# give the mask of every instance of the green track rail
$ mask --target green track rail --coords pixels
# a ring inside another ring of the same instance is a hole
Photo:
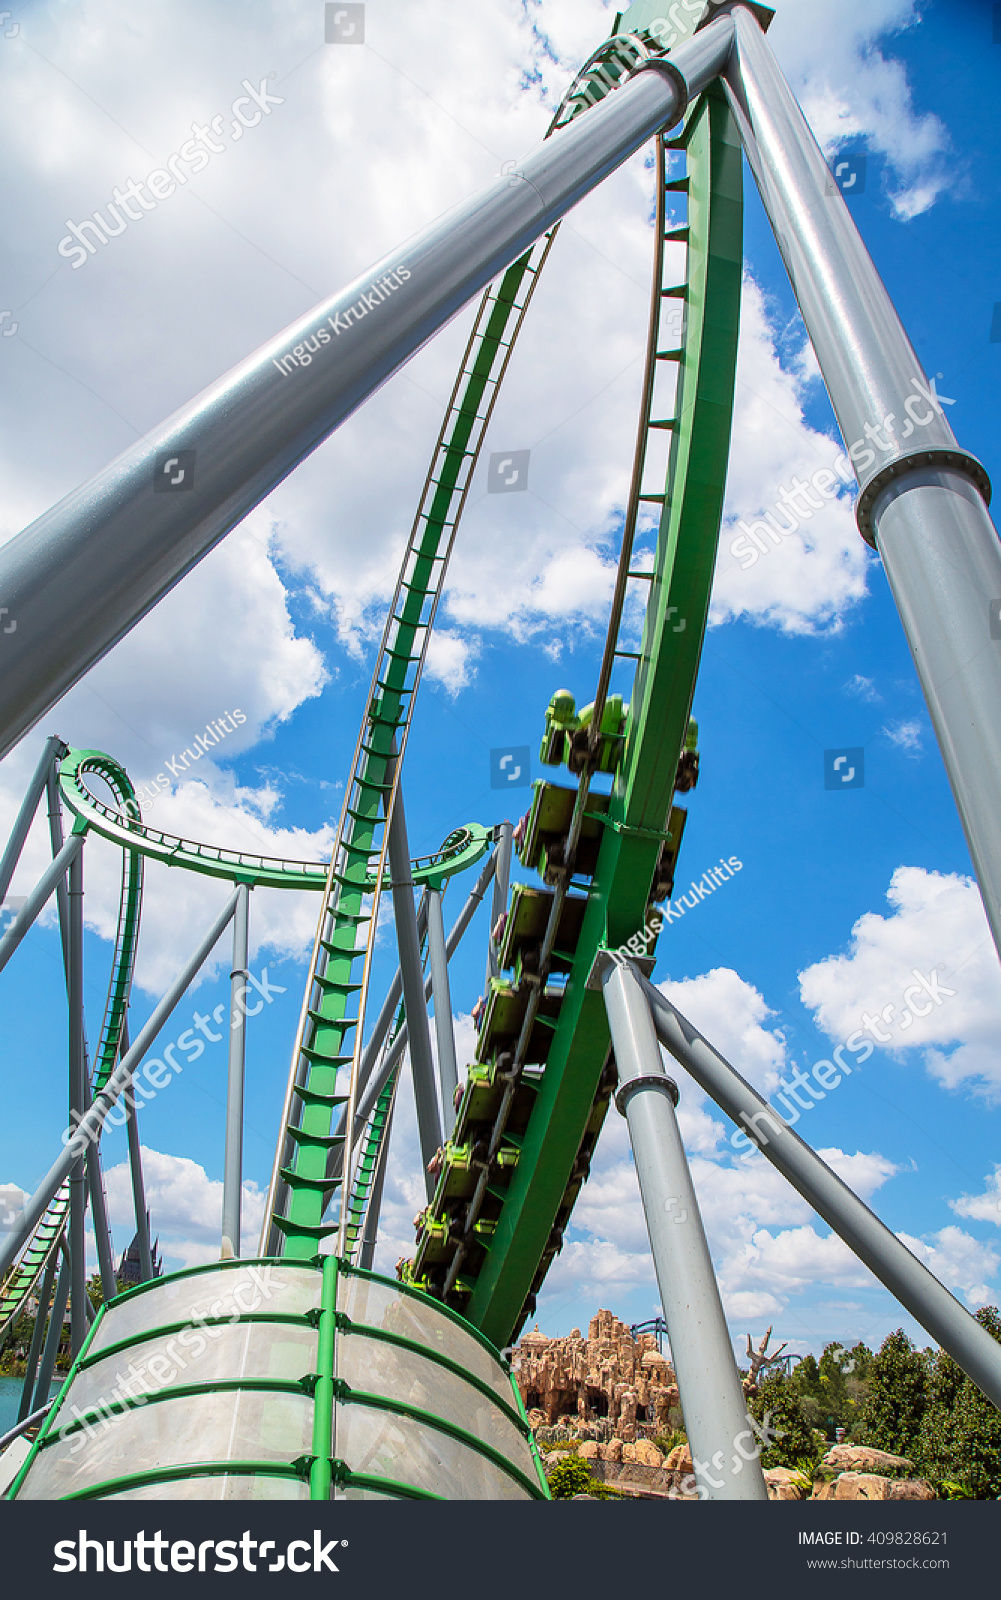
[[[67,806],[94,831],[117,845],[166,864],[235,883],[242,882],[255,887],[323,891],[327,885],[329,863],[269,857],[188,840],[162,832],[142,822],[134,798],[113,808],[93,794],[85,782],[88,772],[107,778],[104,763],[119,773],[123,771],[105,754],[91,750],[71,750],[61,763],[60,789]],[[452,832],[436,853],[413,860],[411,870],[415,883],[422,885],[465,870],[486,854],[490,840],[489,830],[471,823]],[[375,877],[369,866],[365,879],[366,890],[374,889]]]
[[[646,384],[633,501],[660,507],[660,522],[653,574],[635,577],[650,584],[645,626],[638,653],[620,649],[615,618],[609,644],[618,660],[638,656],[624,743],[611,796],[588,799],[586,773],[578,793],[539,785],[521,859],[542,872],[563,904],[573,884],[588,899],[560,982],[550,987],[525,950],[518,953],[514,982],[494,981],[481,1022],[477,1054],[437,1189],[419,1228],[412,1280],[457,1308],[498,1345],[510,1342],[534,1307],[534,1298],[556,1253],[587,1170],[614,1081],[603,1002],[587,982],[599,950],[621,946],[647,924],[652,894],[665,892],[684,817],[672,806],[701,651],[719,532],[732,411],[741,277],[742,202],[740,140],[721,93],[714,89],[692,108],[680,141],[659,140],[658,262],[665,258],[660,240],[687,246],[684,282],[666,283],[655,273],[648,376],[666,362],[678,371],[673,417],[653,415],[655,383]],[[596,837],[585,872],[584,834],[574,862],[561,864],[560,839],[578,802],[584,824]],[[655,489],[648,486],[647,445],[657,429],[670,432],[667,479]],[[684,175],[666,178],[666,154],[680,147],[687,159]],[[540,824],[539,807],[547,804],[564,813],[551,838]],[[683,306],[683,338],[667,333],[666,308]],[[687,220],[679,227],[666,224],[667,202],[687,202]],[[631,531],[619,576],[624,590],[631,552]]]
[[[289,1078],[280,1139],[268,1197],[262,1241],[263,1252],[308,1260],[336,1224],[324,1220],[331,1187],[326,1175],[328,1149],[340,1139],[333,1129],[338,1108],[347,1104],[351,1124],[379,899],[384,879],[390,817],[411,724],[413,706],[457,528],[496,396],[551,240],[551,233],[536,243],[484,294],[436,445],[379,650],[364,721],[357,744],[321,912]],[[368,863],[378,856],[374,887],[368,880]]]
[[[133,847],[124,848],[120,905],[111,975],[101,1031],[91,1077],[91,1095],[103,1088],[115,1065],[118,1056],[131,987],[139,929],[143,875],[143,855]],[[0,1346],[43,1273],[52,1253],[57,1249],[69,1216],[69,1183],[59,1189],[40,1220],[21,1257],[0,1288]],[[63,761],[61,774],[72,757],[79,757],[78,768],[82,776],[87,771],[99,774],[110,788],[120,807],[138,810],[134,789],[123,767],[99,752],[71,752]]]

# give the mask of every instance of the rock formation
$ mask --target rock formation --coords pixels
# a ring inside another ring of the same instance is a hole
[[[640,1426],[655,1432],[670,1432],[670,1412],[679,1406],[679,1394],[672,1366],[659,1352],[654,1334],[643,1334],[634,1339],[627,1326],[603,1308],[590,1322],[586,1340],[576,1328],[567,1337],[549,1338],[536,1329],[524,1336],[514,1352],[513,1368],[532,1427],[574,1417],[580,1424],[607,1418],[616,1439],[635,1444]]]

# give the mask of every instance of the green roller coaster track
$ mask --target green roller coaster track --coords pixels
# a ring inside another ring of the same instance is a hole
[[[697,772],[690,719],[718,539],[731,422],[741,282],[742,203],[740,141],[722,93],[714,87],[690,105],[681,133],[657,138],[653,285],[639,428],[608,637],[595,704],[578,714],[569,695],[555,695],[546,719],[543,760],[567,765],[576,785],[539,782],[516,839],[520,861],[544,886],[513,885],[497,952],[505,976],[490,980],[453,1132],[441,1152],[434,1196],[418,1220],[415,1255],[400,1271],[403,1292],[461,1317],[491,1349],[509,1344],[524,1322],[561,1242],[605,1115],[612,1083],[605,1006],[590,981],[596,957],[647,929],[651,904],[669,893],[686,814],[674,802]],[[354,1127],[379,898],[387,886],[389,828],[429,641],[460,519],[491,414],[558,225],[541,238],[483,294],[431,461],[381,642],[329,864],[269,858],[179,839],[143,824],[125,773],[100,751],[72,751],[61,762],[60,793],[79,823],[124,850],[123,911],[94,1083],[102,1083],[115,1064],[135,950],[143,857],[249,886],[318,890],[322,903],[294,1048],[261,1241],[261,1260],[317,1274],[317,1371],[291,1388],[317,1397],[312,1453],[298,1461],[196,1463],[151,1475],[156,1482],[223,1472],[308,1481],[310,1495],[326,1499],[344,1466],[330,1459],[334,1331],[343,1326],[337,1275],[357,1273],[366,1213],[387,1148],[398,1069],[385,1081],[364,1129]],[[549,129],[563,126],[613,90],[639,60],[665,52],[648,28],[659,8],[639,0],[580,71]],[[8,1324],[58,1243],[67,1211],[62,1191],[2,1293]],[[414,882],[434,886],[483,857],[493,834],[473,824],[450,835],[438,853],[413,863]],[[647,592],[640,648],[626,648],[623,608],[638,584]],[[634,570],[634,539],[643,516],[658,520],[653,566]],[[12,1492],[57,1436],[54,1412]],[[667,465],[658,473],[650,443],[667,435]],[[110,785],[114,807],[90,791],[88,773]],[[151,1477],[133,1474],[95,1491],[107,1495]],[[629,705],[610,686],[632,667]],[[330,1150],[342,1144],[341,1177],[330,1177]],[[597,771],[612,774],[610,793],[591,787]],[[86,1369],[99,1322],[73,1370]],[[655,413],[673,378],[671,414]],[[337,1232],[335,1252],[320,1259],[321,1242]],[[670,274],[679,249],[685,251],[684,273]],[[411,1483],[386,1491],[422,1495]],[[525,1492],[545,1493],[528,1474]]]

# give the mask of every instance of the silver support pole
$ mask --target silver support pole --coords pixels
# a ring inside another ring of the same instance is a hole
[[[643,1206],[699,1490],[714,1500],[765,1500],[767,1495],[747,1408],[675,1112],[677,1090],[664,1069],[649,1007],[632,966],[612,961],[602,975],[604,997],[620,1084],[615,1103],[627,1120]]]
[[[493,936],[493,930],[499,918],[507,908],[510,879],[513,831],[513,825],[507,821],[499,825],[496,852],[496,871],[491,905],[486,978],[487,986],[491,979],[500,977],[500,968]]]
[[[52,858],[57,858],[64,845],[64,837],[58,769],[53,762],[47,777],[48,822]],[[70,938],[69,904],[67,883],[64,877],[56,884],[57,910],[65,973],[68,983]]]
[[[70,1259],[64,1237],[59,1248],[62,1258],[49,1323],[48,1333],[44,1345],[32,1409],[37,1410],[47,1403],[62,1334],[64,1316],[70,1289]]]
[[[387,1167],[395,1104],[395,1095],[387,1117],[382,1145],[380,1150],[365,1219],[363,1236],[359,1260],[360,1268],[371,1271],[378,1235],[378,1228]]]
[[[84,1052],[83,987],[83,898],[82,853],[77,853],[69,868],[69,911],[68,926],[69,962],[67,972],[69,1024],[69,1126],[78,1125],[87,1109],[87,1088]],[[70,1173],[70,1201],[69,1244],[71,1267],[70,1307],[71,1311],[71,1357],[75,1359],[86,1335],[88,1324],[86,1313],[85,1178],[86,1151],[82,1150]]]
[[[98,1256],[103,1301],[107,1302],[118,1293],[110,1228],[108,1223],[106,1199],[98,1140],[88,1145],[86,1161],[92,1220]]]
[[[427,1013],[424,995],[424,984],[402,791],[399,787],[389,826],[388,855],[392,880],[392,895],[404,1001],[408,1023],[408,1034],[422,1163],[428,1199],[432,1197],[435,1179],[426,1169],[442,1142]]]
[[[377,1100],[391,1072],[399,1060],[407,1044],[408,1033],[405,1021],[379,1066],[379,1070],[363,1096],[359,1090],[359,1101],[355,1124],[354,1144],[367,1123]],[[460,914],[449,933],[446,943],[446,958],[451,959],[482,900],[495,869],[496,857],[495,852],[488,859]],[[328,1175],[335,1179],[340,1174],[342,1146],[335,1146],[328,1167]],[[425,985],[425,1002],[430,996],[430,978]],[[345,1128],[342,1120],[340,1132]]]
[[[43,751],[27,789],[0,863],[0,905],[2,905],[8,891],[15,867],[22,850],[50,771],[58,758],[67,748],[58,736],[52,735],[46,741]]]
[[[141,1277],[143,1282],[153,1281],[153,1270],[149,1231],[149,1221],[145,1197],[137,1109],[134,1090],[131,1083],[124,1095],[127,1115],[127,1132],[131,1177],[139,1252]],[[127,1017],[123,1022],[120,1049],[120,1055],[124,1056],[129,1050]]]
[[[439,889],[430,886],[427,896],[428,965],[433,999],[443,1128],[445,1138],[450,1137],[455,1124],[454,1100],[458,1082],[458,1075],[444,926],[442,912],[442,895]]]
[[[233,929],[233,968],[231,974],[230,1022],[221,1253],[223,1258],[240,1255],[241,1243],[242,1161],[244,1109],[246,1014],[244,1000],[247,990],[248,968],[249,886],[242,884],[238,887]]]
[[[57,1259],[60,1253],[58,1243],[51,1252],[43,1273],[38,1298],[38,1308],[26,1365],[24,1382],[17,1419],[18,1423],[23,1422],[31,1412],[33,1393],[55,1275]]]
[[[983,466],[958,445],[933,384],[929,383],[827,164],[755,18],[745,6],[734,6],[735,46],[726,74],[726,87],[754,176],[791,281],[861,488],[856,512],[860,530],[881,556],[920,679],[966,837],[996,945],[1001,952],[1001,645],[990,632],[1001,594],[1001,545],[985,504],[991,485]]]
[[[638,982],[649,1003],[658,1039],[718,1105],[869,1268],[878,1279],[950,1355],[996,1406],[1001,1407],[1001,1346],[797,1134],[788,1127],[777,1113],[651,983],[638,976]],[[838,1061],[846,1075],[851,1070]]]
[[[20,1223],[0,1243],[0,1276],[8,1270],[31,1235],[49,1203],[91,1140],[98,1138],[106,1117],[121,1095],[131,1084],[132,1076],[183,996],[193,978],[210,954],[233,914],[237,898],[235,890],[195,953],[162,998],[134,1044],[120,1061],[103,1089],[99,1091],[78,1127],[23,1211]]]
[[[27,897],[23,907],[0,941],[0,971],[5,966],[26,935],[56,887],[60,884],[70,865],[82,849],[84,838],[83,833],[73,833],[42,875],[35,887]]]
[[[0,593],[19,623],[5,645],[5,665],[0,687],[0,756],[236,524],[469,301],[564,214],[662,128],[677,123],[688,101],[720,72],[732,39],[731,21],[715,21],[670,58],[644,64],[616,91],[531,151],[524,160],[386,255],[353,283],[300,318],[131,447],[89,483],[69,495],[0,550]],[[303,366],[303,340],[317,353]]]

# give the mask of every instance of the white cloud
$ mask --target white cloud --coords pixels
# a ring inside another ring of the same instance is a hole
[[[1001,1226],[1001,1166],[996,1166],[993,1174],[986,1178],[987,1187],[984,1193],[978,1196],[964,1195],[955,1200],[949,1200],[950,1206],[958,1216],[992,1223],[996,1226]]]
[[[873,680],[860,674],[855,674],[844,686],[846,691],[867,702],[879,701],[881,697],[876,690]]]
[[[842,446],[806,422],[805,407],[815,370],[804,342],[792,363],[781,364],[765,298],[753,279],[745,276],[738,356],[734,419],[724,515],[710,617],[715,624],[742,618],[793,634],[840,630],[847,612],[866,594],[866,574],[873,561],[856,529],[852,499],[833,470]],[[823,494],[809,481],[823,470],[835,480],[822,479]],[[767,549],[761,550],[739,524],[756,531]],[[799,509],[790,510],[780,497],[784,489]]]
[[[911,757],[915,757],[921,753],[923,748],[922,738],[923,734],[922,724],[917,719],[904,719],[896,723],[884,726],[882,732],[896,748]]]
[[[1001,1256],[991,1245],[981,1243],[954,1225],[949,1225],[930,1236],[930,1241],[915,1238],[905,1233],[898,1234],[899,1238],[938,1279],[951,1289],[958,1289],[964,1294],[969,1305],[974,1308],[997,1298],[997,1290],[983,1280],[995,1277]]]
[[[811,4],[779,8],[768,36],[826,155],[852,144],[884,156],[888,171],[888,193],[895,215],[904,221],[928,209],[947,185],[955,183],[955,159],[945,124],[934,114],[917,111],[904,64],[885,55],[877,42],[921,23],[918,0],[811,0]]]
[[[146,1196],[152,1234],[158,1238],[167,1269],[201,1265],[220,1258],[223,1182],[209,1179],[204,1167],[191,1159],[141,1147]],[[131,1240],[135,1220],[129,1163],[125,1162],[106,1169],[105,1177],[110,1225]],[[263,1220],[265,1197],[254,1182],[243,1182],[241,1232],[248,1247],[256,1242]]]
[[[674,982],[669,979],[657,985],[673,1005],[710,1039],[713,1044],[759,1092],[767,1096],[774,1090],[786,1068],[786,1042],[780,1030],[771,1030],[763,1025],[773,1015],[760,992],[730,968],[721,967],[697,977]],[[669,1069],[674,1074],[677,1064],[671,1063]]]
[[[799,973],[802,1002],[815,1012],[817,1023],[832,1039],[843,1039],[863,1025],[863,1013],[873,1019],[872,1032],[888,1050],[919,1053],[926,1068],[948,1088],[969,1086],[993,1100],[1001,1096],[1001,1068],[995,1046],[1001,1021],[1001,973],[977,886],[968,878],[903,865],[895,870],[887,894],[891,915],[867,912],[853,925],[850,952],[830,956]],[[938,994],[915,989],[915,968]]]

